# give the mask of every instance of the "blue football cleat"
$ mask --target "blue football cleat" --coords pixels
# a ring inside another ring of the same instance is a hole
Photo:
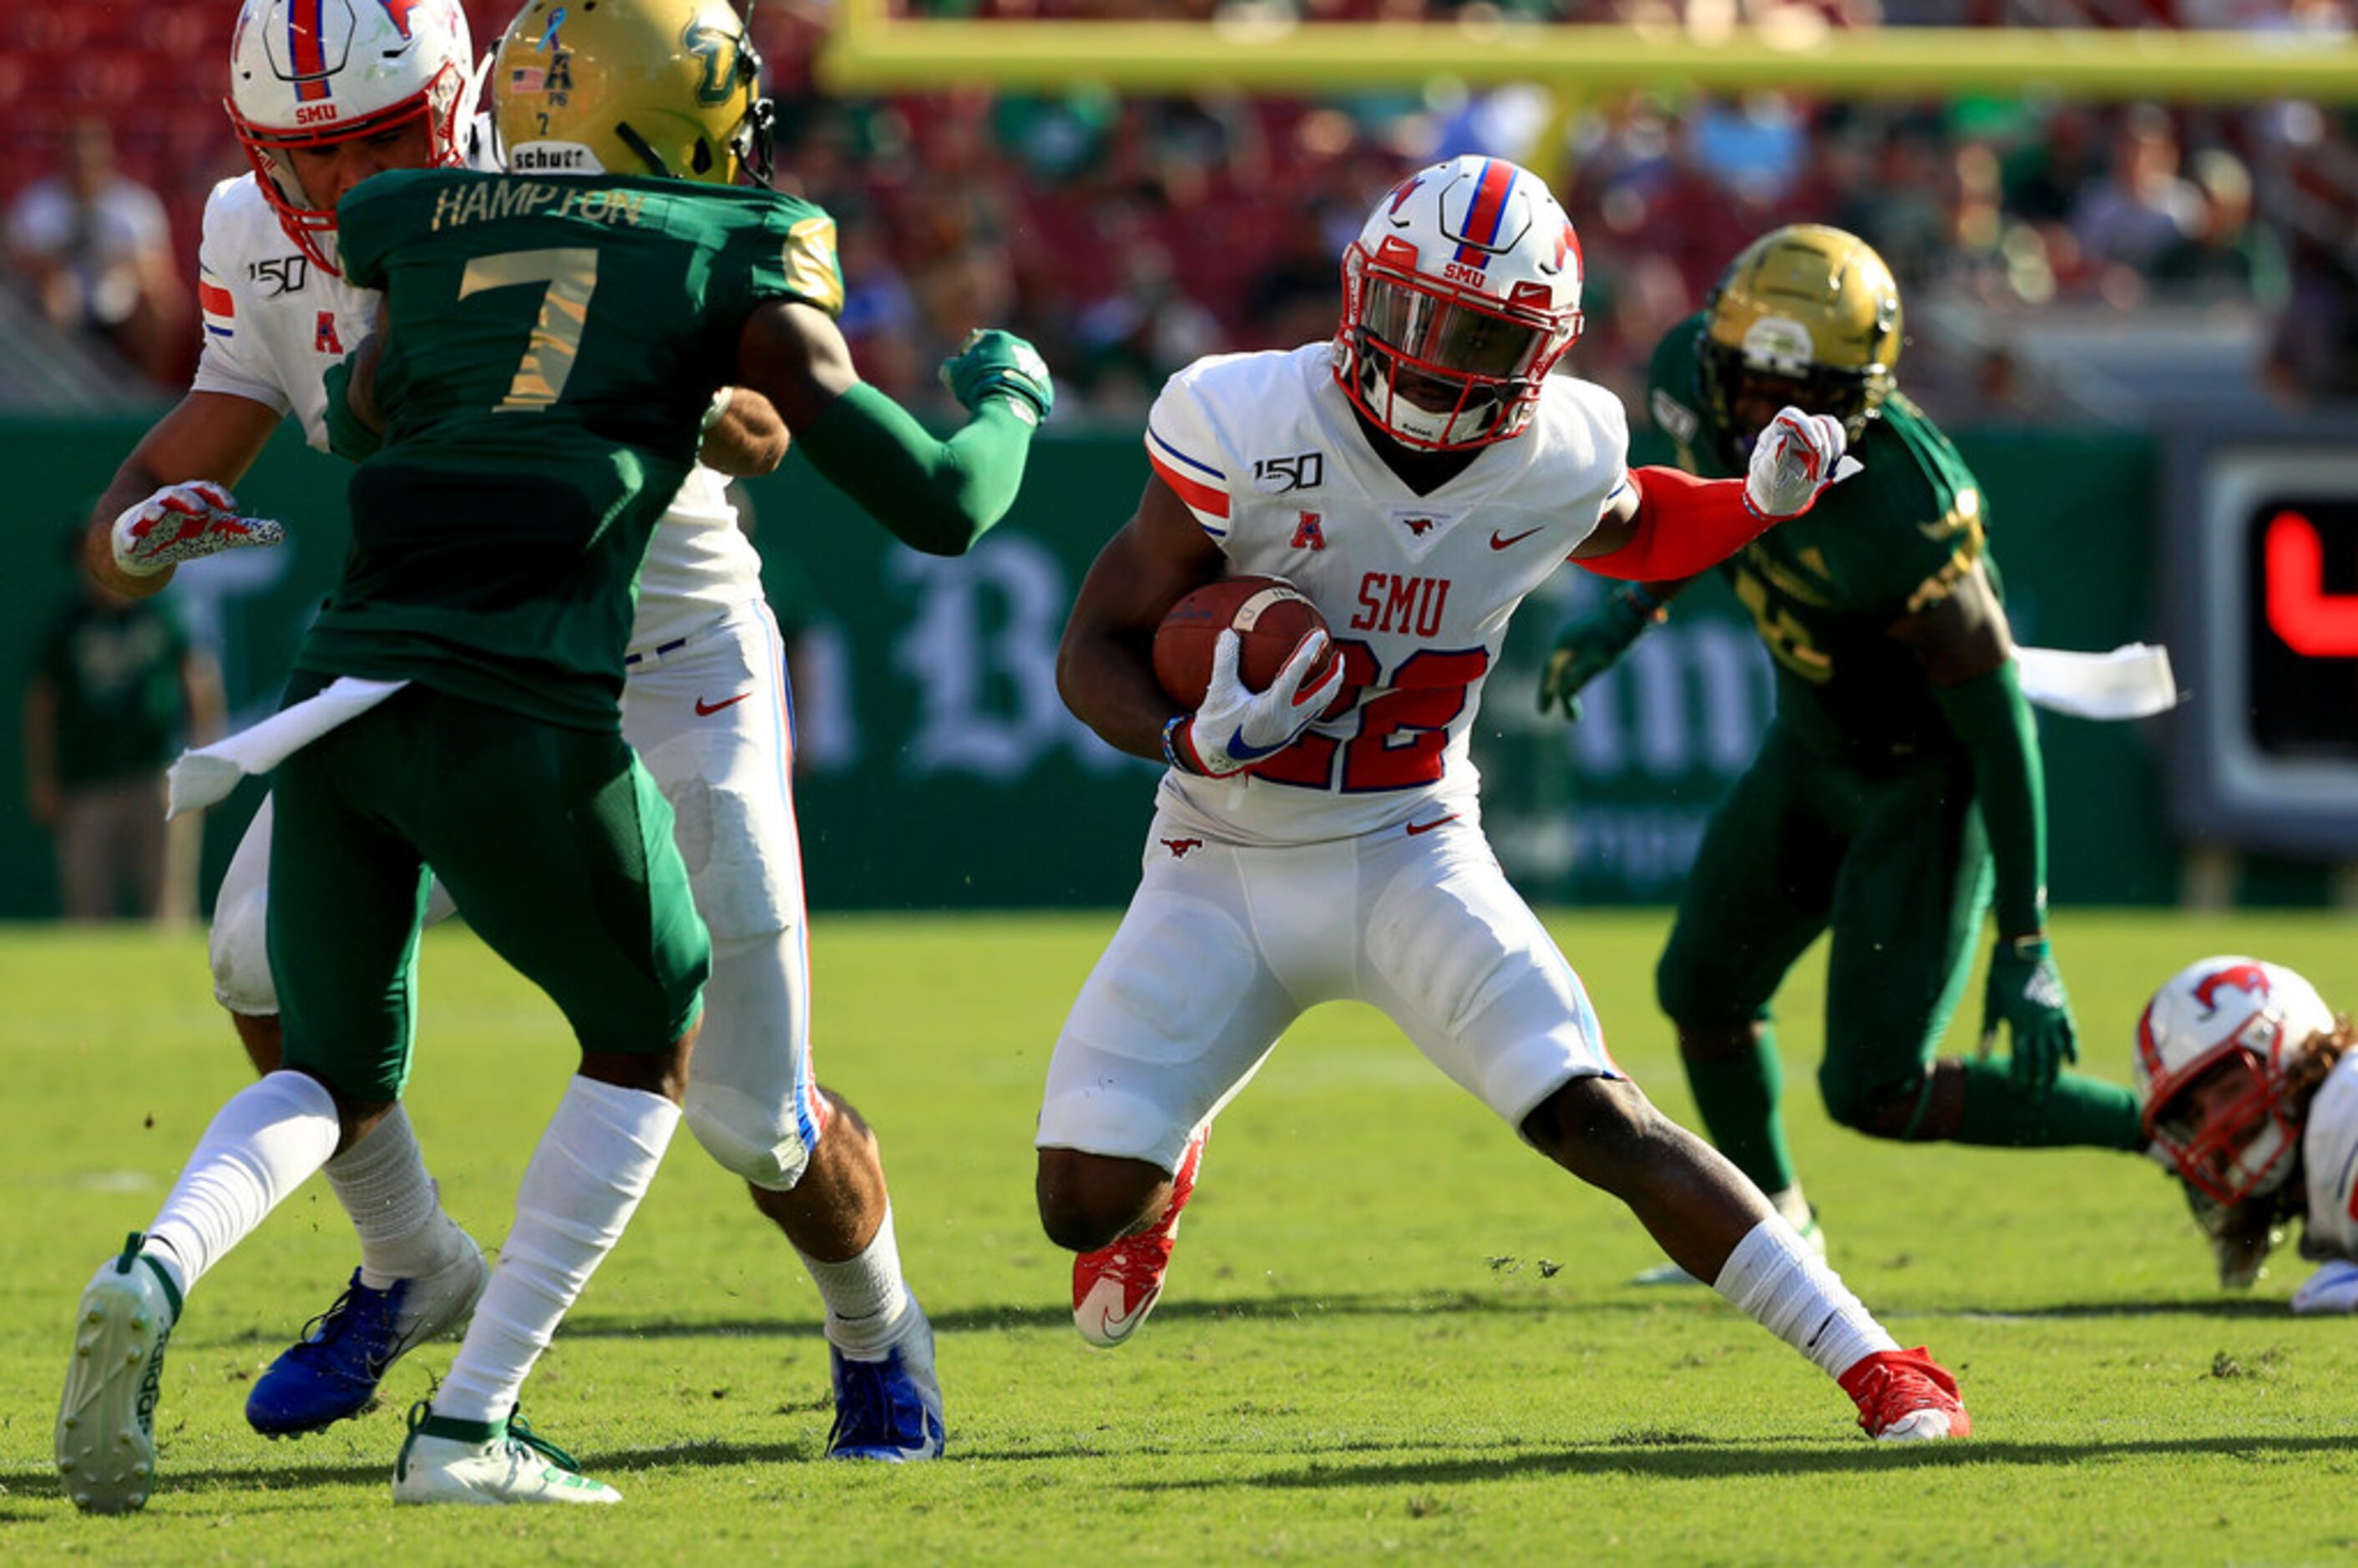
[[[465,1254],[443,1269],[423,1278],[397,1280],[383,1292],[365,1286],[357,1269],[346,1291],[327,1312],[310,1322],[299,1342],[279,1356],[255,1382],[246,1404],[246,1418],[254,1430],[268,1438],[305,1435],[362,1412],[373,1402],[383,1376],[408,1349],[462,1326],[488,1282],[489,1268],[479,1248],[470,1240]]]
[[[853,1359],[830,1344],[831,1370],[837,1417],[828,1440],[828,1458],[900,1463],[926,1460],[940,1456],[946,1442],[942,1395],[934,1367],[934,1343],[929,1323],[913,1298],[910,1304],[912,1321],[881,1362]]]

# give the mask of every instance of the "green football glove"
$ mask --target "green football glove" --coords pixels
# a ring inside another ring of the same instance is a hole
[[[1567,722],[1576,722],[1582,714],[1577,693],[1617,661],[1649,626],[1663,617],[1660,603],[1633,583],[1610,594],[1599,609],[1568,622],[1561,631],[1541,676],[1537,697],[1539,711],[1543,715],[1559,703]]]
[[[1046,362],[1028,341],[1000,329],[977,329],[970,332],[958,351],[945,361],[938,371],[940,380],[964,407],[976,412],[990,397],[1006,397],[1017,404],[1036,425],[1050,416],[1054,402],[1053,382]]]
[[[2010,1033],[2010,1076],[2015,1090],[2034,1098],[2045,1096],[2064,1066],[2077,1061],[2076,1031],[2064,986],[2043,935],[2000,940],[1994,952],[1987,980],[1982,1048],[1985,1054],[1992,1048],[2002,1019]]]

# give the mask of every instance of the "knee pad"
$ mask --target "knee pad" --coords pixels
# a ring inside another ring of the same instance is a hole
[[[226,888],[217,905],[210,934],[209,955],[215,998],[228,1011],[243,1015],[276,1015],[281,1009],[267,955],[266,899],[265,887],[256,885],[233,892]]]
[[[726,1086],[697,1083],[691,1062],[690,1081],[683,1100],[683,1119],[703,1150],[722,1168],[759,1188],[780,1192],[794,1189],[806,1171],[820,1130],[815,1119],[807,1139],[793,1105],[764,1105]]]

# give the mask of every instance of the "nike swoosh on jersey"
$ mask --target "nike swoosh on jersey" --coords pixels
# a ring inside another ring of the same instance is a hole
[[[749,690],[717,703],[708,705],[702,698],[698,698],[694,705],[696,714],[700,717],[707,717],[747,699],[754,693]]]
[[[1426,823],[1411,823],[1404,826],[1404,832],[1410,836],[1415,836],[1429,832],[1458,819],[1458,814],[1454,813]]]
[[[1504,550],[1541,531],[1541,527],[1535,527],[1513,535],[1502,537],[1495,529],[1488,543],[1493,550]]]

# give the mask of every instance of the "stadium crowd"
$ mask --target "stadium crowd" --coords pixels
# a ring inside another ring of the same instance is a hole
[[[1371,194],[1414,166],[1465,151],[1520,157],[1552,175],[1586,243],[1589,334],[1568,363],[1627,395],[1642,388],[1644,353],[1747,238],[1786,221],[1823,220],[1858,232],[1890,260],[1917,314],[1909,382],[1938,414],[1953,420],[2052,417],[2073,410],[2021,366],[2008,345],[2044,312],[2224,311],[2277,321],[2261,379],[2288,400],[2358,395],[2358,120],[2304,103],[2177,109],[1971,97],[1921,104],[1621,94],[1584,107],[1554,146],[1551,102],[1539,89],[1367,93],[1314,101],[1206,92],[1184,100],[944,92],[855,101],[818,93],[809,71],[828,13],[809,3],[759,5],[753,18],[781,103],[781,180],[838,216],[849,297],[844,325],[870,377],[892,395],[928,403],[930,369],[975,320],[1003,320],[1043,346],[1081,416],[1133,421],[1165,374],[1204,352],[1300,341],[1330,330],[1334,258]],[[218,106],[221,12],[114,0],[27,0],[0,18],[0,192],[26,203],[100,104],[138,103],[138,113],[109,115],[122,172],[160,197],[185,277],[205,191],[243,165]],[[1503,13],[1528,20],[1707,19],[1700,0],[1303,0],[1278,10],[1321,21]],[[2350,27],[2348,0],[2084,0],[2061,19],[2102,25],[2188,25],[2331,32]],[[1813,26],[2006,23],[2009,7],[1988,0],[1850,0],[1770,6],[1747,1],[1745,17]],[[1087,18],[1213,15],[1212,0],[990,0],[928,5],[927,14]],[[1921,329],[1947,305],[1961,305],[1985,330],[1944,335]],[[506,18],[501,0],[474,0],[477,38],[493,38]],[[188,369],[147,353],[141,366],[171,384]],[[10,255],[19,288],[39,287],[21,243]]]

